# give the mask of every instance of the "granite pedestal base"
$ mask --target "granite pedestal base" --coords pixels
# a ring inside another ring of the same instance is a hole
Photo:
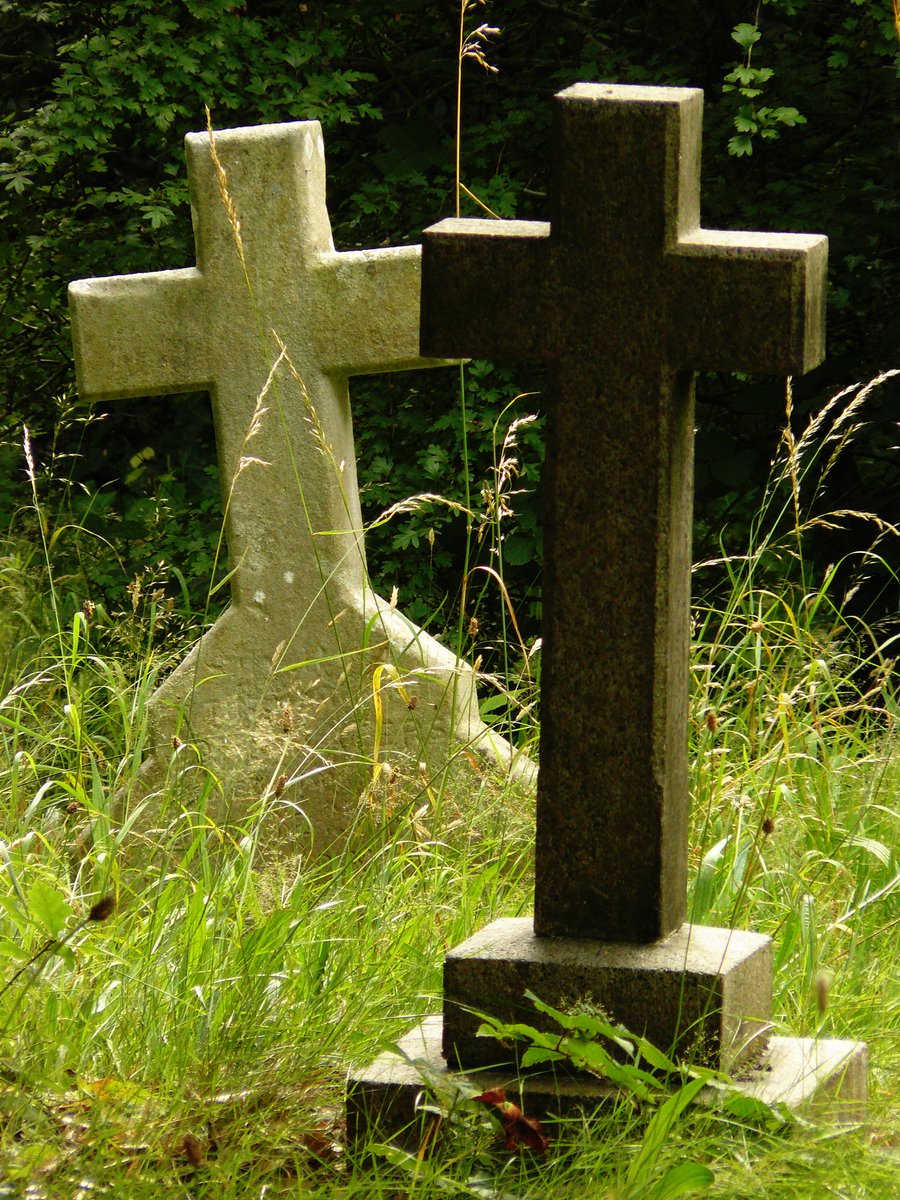
[[[488,1088],[503,1087],[511,1098],[520,1095],[524,1112],[546,1121],[594,1109],[619,1094],[614,1087],[594,1077],[558,1070],[524,1075],[517,1070],[514,1046],[476,1035],[484,1012],[506,1023],[523,1022],[549,1031],[559,1028],[524,997],[527,988],[553,1007],[594,1006],[615,1021],[686,1061],[710,1065],[731,1075],[739,1091],[769,1103],[779,1102],[830,1121],[851,1122],[864,1118],[867,1092],[867,1051],[864,1043],[769,1036],[772,992],[771,944],[767,937],[742,931],[686,925],[650,945],[611,944],[579,939],[536,937],[530,919],[507,919],[494,922],[446,955],[444,977],[444,1016],[431,1016],[397,1043],[399,1052],[384,1053],[366,1070],[350,1077],[347,1100],[348,1134],[351,1144],[370,1136],[416,1143],[429,1116],[420,1109],[429,1089],[473,1095]],[[441,1088],[442,1080],[460,1082],[462,1089]],[[716,1102],[713,1090],[704,1099]]]
[[[867,1046],[851,1041],[772,1037],[761,1059],[736,1077],[737,1090],[767,1103],[781,1102],[813,1119],[837,1123],[855,1123],[865,1118],[867,1095]],[[382,1053],[369,1068],[350,1077],[347,1098],[348,1143],[362,1146],[367,1139],[390,1140],[415,1148],[432,1115],[420,1111],[429,1094],[425,1079],[437,1080],[451,1075],[442,1054],[442,1018],[433,1015],[411,1031],[397,1044],[401,1053]],[[492,1068],[456,1073],[454,1077],[471,1095],[491,1087],[504,1087],[512,1100],[521,1095],[523,1111],[547,1123],[596,1109],[619,1094],[611,1086],[591,1077],[539,1074],[520,1081],[513,1070]],[[715,1104],[717,1092],[701,1093],[700,1099]]]
[[[447,954],[444,970],[443,1052],[448,1064],[465,1069],[511,1061],[510,1047],[476,1035],[484,1012],[505,1023],[523,1022],[549,1032],[559,1030],[551,1018],[542,1016],[523,995],[528,989],[552,1007],[594,1006],[612,1019],[661,1048],[689,1061],[730,1071],[761,1053],[767,1040],[772,1000],[772,950],[768,937],[737,930],[684,925],[665,938],[647,945],[601,943],[586,939],[536,937],[530,918],[496,920]]]

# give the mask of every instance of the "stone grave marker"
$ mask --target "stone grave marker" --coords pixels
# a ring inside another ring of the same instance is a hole
[[[666,1049],[728,1070],[758,1064],[744,1085],[748,1091],[797,1103],[841,1089],[845,1111],[858,1112],[865,1099],[865,1046],[769,1037],[773,963],[769,938],[747,932],[686,924],[688,768],[689,597],[693,445],[693,372],[699,369],[785,374],[806,371],[822,360],[827,241],[821,236],[713,231],[700,227],[699,194],[702,93],[693,89],[577,84],[555,97],[550,223],[447,219],[424,232],[421,350],[427,354],[547,361],[551,370],[544,483],[542,722],[538,779],[534,918],[498,920],[446,955],[443,1018],[429,1018],[400,1043],[405,1054],[439,1070],[509,1065],[510,1049],[477,1034],[479,1012],[540,1027],[544,1020],[524,998],[526,988],[557,1008],[588,997],[622,1023]],[[388,1054],[351,1081],[347,1109],[353,1135],[375,1120],[396,1128],[412,1120],[422,1078],[404,1057]],[[531,1079],[525,1101],[539,1110],[597,1101],[604,1090],[594,1082]],[[507,1076],[478,1073],[478,1089],[510,1080]]]
[[[336,253],[325,200],[325,159],[320,125],[312,121],[187,135],[186,143],[197,265],[186,269],[75,282],[69,288],[78,390],[93,401],[203,390],[210,393],[216,432],[230,570],[231,605],[153,696],[150,755],[137,790],[139,798],[158,786],[173,767],[191,767],[199,759],[224,782],[212,812],[218,820],[240,819],[265,797],[274,810],[273,826],[292,844],[310,827],[317,847],[325,847],[348,830],[376,760],[415,780],[422,764],[432,774],[464,746],[502,757],[509,749],[480,724],[471,669],[372,592],[367,580],[348,387],[349,376],[441,365],[421,358],[418,349],[420,246]],[[377,757],[372,712],[376,691],[384,714]]]

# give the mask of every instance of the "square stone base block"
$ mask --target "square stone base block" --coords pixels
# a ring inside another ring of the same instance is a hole
[[[349,1144],[362,1146],[367,1139],[393,1140],[415,1149],[432,1116],[421,1111],[421,1104],[434,1092],[447,1092],[451,1078],[472,1095],[489,1088],[500,1087],[530,1115],[547,1122],[595,1109],[619,1095],[614,1087],[592,1077],[542,1073],[520,1080],[512,1070],[492,1068],[472,1070],[451,1075],[441,1052],[442,1019],[432,1015],[398,1042],[399,1053],[387,1052],[379,1056],[368,1069],[350,1076],[346,1101]],[[863,1042],[772,1037],[763,1056],[752,1068],[746,1068],[735,1081],[740,1092],[768,1103],[780,1102],[814,1120],[846,1124],[865,1119],[867,1099],[867,1048]],[[714,1105],[718,1092],[701,1093],[701,1099]]]
[[[496,920],[445,956],[443,1053],[450,1064],[467,1068],[509,1061],[511,1052],[494,1040],[476,1037],[483,1012],[505,1023],[523,1022],[547,1032],[559,1032],[555,1021],[540,1014],[524,996],[526,988],[552,1007],[569,1009],[586,1001],[665,1051],[672,1051],[687,1060],[729,1071],[760,1053],[765,1045],[772,1005],[772,954],[770,938],[755,933],[685,924],[658,943],[639,945],[536,936],[529,918]]]

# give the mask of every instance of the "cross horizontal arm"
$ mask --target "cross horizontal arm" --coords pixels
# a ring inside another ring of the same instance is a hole
[[[757,374],[798,374],[810,370],[824,359],[824,314],[828,239],[815,235],[730,232],[700,229],[680,239],[667,261],[671,291],[669,333],[668,361],[693,369],[739,371]]]
[[[421,336],[421,353],[438,357],[483,357],[500,361],[515,358],[546,360],[555,350],[548,326],[548,280],[550,268],[550,227],[548,223],[449,218],[424,231]]]
[[[413,369],[436,364],[420,357],[417,318],[421,282],[421,246],[395,248],[333,253],[322,255],[317,272],[317,318],[316,344],[324,373],[345,376]]]
[[[201,350],[208,343],[203,331],[206,308],[206,291],[203,277],[196,267],[180,270],[75,281],[68,288],[78,391],[84,398],[97,401],[207,389],[212,385],[213,369]]]

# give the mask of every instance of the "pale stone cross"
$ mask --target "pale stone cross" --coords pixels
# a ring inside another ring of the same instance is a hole
[[[537,810],[535,933],[645,943],[675,930],[685,918],[688,801],[687,752],[689,593],[693,442],[693,372],[700,368],[783,374],[808,370],[823,358],[823,309],[827,242],[819,236],[711,231],[699,227],[699,178],[702,93],[697,90],[578,84],[556,97],[550,223],[446,219],[423,235],[422,352],[500,359],[533,358],[552,363],[545,473],[545,555],[543,573],[542,725]]]
[[[245,472],[226,504],[227,539],[234,572],[230,583],[234,604],[252,606],[265,618],[273,603],[291,603],[304,575],[319,573],[315,546],[295,501],[301,486],[309,509],[309,523],[319,538],[329,580],[352,590],[362,587],[364,565],[348,384],[348,376],[423,366],[408,316],[419,278],[419,247],[335,252],[325,200],[325,163],[321,129],[316,121],[221,131],[216,136],[217,153],[227,172],[227,190],[238,201],[245,274],[205,133],[189,134],[185,140],[198,265],[186,269],[74,282],[69,289],[79,391],[94,400],[208,390],[213,404],[220,469],[226,489],[237,476],[241,460],[252,456],[268,463],[264,471]],[[247,442],[256,404],[278,350],[272,332],[280,335],[313,403],[330,457],[309,434],[309,413],[296,394],[279,410],[277,391],[270,393],[259,433]],[[273,596],[271,563],[277,556],[295,576],[283,595]],[[290,436],[291,454],[282,453],[286,431]]]
[[[374,664],[388,661],[406,673],[404,694],[424,701],[415,711],[390,693],[392,676],[382,676],[386,718],[382,754],[398,752],[414,773],[420,760],[432,764],[482,733],[470,672],[451,654],[372,594],[367,585],[348,386],[349,376],[437,365],[418,352],[419,246],[336,253],[325,201],[325,161],[321,130],[317,121],[230,130],[187,135],[186,148],[198,265],[186,269],[75,282],[69,287],[78,389],[92,401],[208,389],[214,414],[230,565],[231,606],[155,695],[154,769],[171,757],[172,734],[199,744],[205,764],[244,794],[237,815],[280,778],[287,799],[300,801],[321,845],[327,845],[351,820],[372,749],[371,716]],[[360,764],[342,793],[333,763]],[[300,384],[283,361],[266,391],[267,377],[280,352],[279,337]],[[309,799],[314,788],[324,793],[318,805]]]

